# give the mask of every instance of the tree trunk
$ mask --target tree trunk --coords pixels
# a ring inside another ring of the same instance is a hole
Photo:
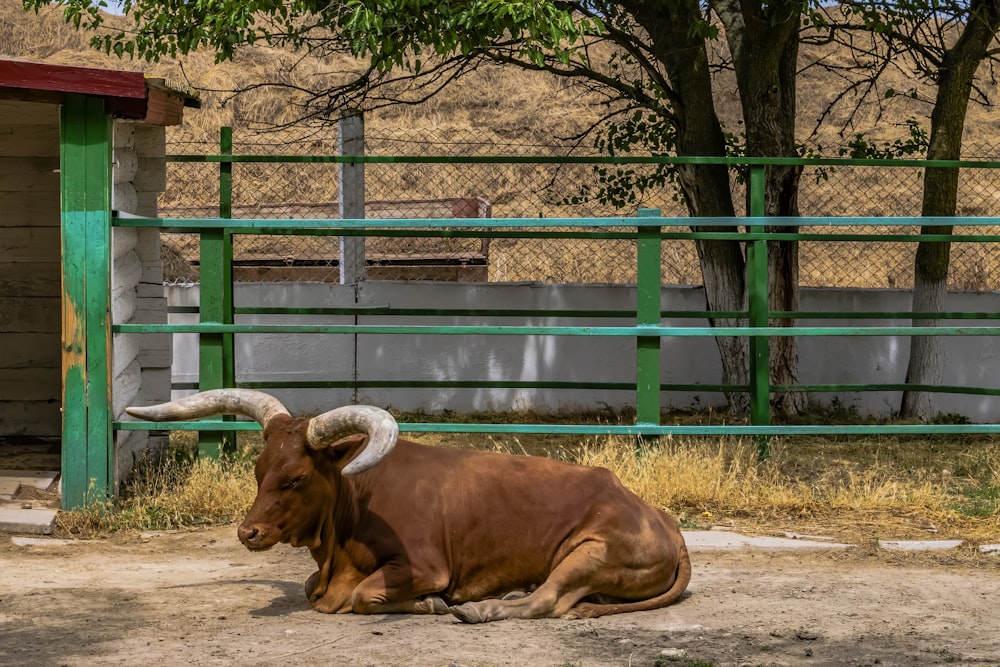
[[[714,109],[711,75],[704,38],[698,37],[691,28],[692,22],[700,18],[697,2],[652,6],[657,3],[638,2],[629,5],[635,18],[649,33],[651,45],[658,61],[663,64],[675,96],[671,101],[676,131],[676,150],[678,155],[703,156],[726,156],[725,135]],[[696,242],[702,273],[708,311],[743,311],[746,307],[745,260],[739,243],[735,241],[700,241]],[[679,181],[690,216],[735,216],[728,170],[725,165],[680,165],[678,169]],[[729,385],[747,385],[749,376],[748,342],[745,337],[716,337],[723,371],[722,382]],[[732,418],[743,418],[749,413],[749,398],[746,392],[728,392],[727,399]],[[712,326],[740,326],[740,320],[732,318],[709,318]],[[732,231],[728,228],[693,227],[697,231]]]
[[[766,6],[752,0],[712,0],[711,4],[724,26],[736,74],[747,132],[747,154],[756,157],[795,157],[796,72],[798,53],[798,32],[801,3],[781,0]],[[795,311],[798,306],[798,242],[782,241],[769,244],[769,306],[772,310]],[[798,216],[797,197],[801,167],[772,166],[765,170],[765,216]],[[771,381],[775,384],[796,384],[798,364],[796,338],[781,336],[770,340]],[[805,407],[805,395],[800,393],[780,393],[772,396],[772,411],[781,417],[796,414]],[[794,326],[794,320],[781,320],[774,323],[780,326]]]
[[[939,73],[936,99],[931,118],[931,133],[927,159],[959,159],[961,155],[961,142],[969,99],[976,70],[1000,27],[1000,7],[995,0],[974,0],[970,7],[968,20],[958,40],[945,54]],[[916,252],[912,312],[940,312],[944,309],[951,244],[938,242],[920,242]],[[906,384],[941,384],[945,366],[944,338],[937,336],[913,336],[911,341]],[[936,169],[926,170],[921,216],[952,216],[956,213],[958,178],[958,169]],[[900,411],[901,417],[928,420],[937,415],[936,395],[926,392],[908,391],[903,394]],[[922,226],[922,234],[951,234],[953,226]],[[939,326],[941,319],[913,319],[914,326]]]

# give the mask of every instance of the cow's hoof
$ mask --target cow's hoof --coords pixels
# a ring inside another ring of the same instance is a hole
[[[447,604],[442,598],[435,596],[429,596],[423,599],[429,614],[446,614],[451,612],[451,608]]]
[[[450,607],[448,611],[458,619],[466,623],[482,623],[490,620],[484,616],[477,604],[469,602],[459,605]]]
[[[308,600],[313,601],[321,596],[325,591],[316,591],[316,586],[319,580],[321,572],[317,571],[310,575],[304,584],[305,595]],[[317,595],[313,596],[313,592],[317,592]]]

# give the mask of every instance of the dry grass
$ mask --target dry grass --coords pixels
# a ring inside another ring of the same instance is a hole
[[[158,461],[148,460],[136,466],[132,478],[125,484],[119,501],[93,505],[83,510],[58,513],[57,524],[60,532],[76,536],[89,537],[113,531],[155,530],[234,522],[240,519],[252,502],[256,492],[252,458],[245,455],[228,457],[220,460],[192,459],[190,446],[180,444]]]
[[[772,441],[772,457],[760,462],[753,442],[736,438],[667,438],[637,453],[635,438],[596,436],[582,441],[566,436],[470,436],[428,433],[416,439],[438,446],[469,446],[517,454],[549,456],[610,469],[632,490],[654,505],[673,513],[688,528],[728,527],[745,533],[771,534],[786,531],[827,535],[861,544],[884,539],[960,538],[974,544],[1000,542],[1000,450],[993,438],[949,439],[943,436],[920,440],[896,438],[793,438]],[[241,454],[221,461],[191,460],[194,445],[192,433],[177,434],[172,454],[141,466],[117,505],[94,507],[85,511],[61,513],[59,523],[63,533],[86,536],[122,530],[149,530],[238,521],[250,505],[255,493],[252,463],[262,444],[258,435],[248,434],[241,442]]]
[[[702,527],[729,526],[750,532],[770,532],[776,529],[840,535],[843,539],[892,538],[928,538],[932,536],[957,536],[971,540],[988,540],[1000,537],[1000,507],[996,451],[976,452],[966,455],[991,473],[984,478],[971,475],[959,478],[944,469],[940,460],[925,462],[925,467],[901,466],[899,461],[879,460],[878,451],[869,451],[861,460],[811,454],[811,466],[806,464],[804,453],[776,443],[770,460],[758,461],[755,446],[741,440],[707,441],[669,441],[637,458],[633,442],[609,439],[584,447],[576,458],[582,462],[613,469],[627,486],[651,503],[676,513],[684,524]],[[901,446],[916,449],[920,444],[910,443]]]

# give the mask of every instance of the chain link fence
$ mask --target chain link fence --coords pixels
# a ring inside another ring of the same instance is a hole
[[[687,215],[672,183],[648,189],[631,201],[613,201],[599,195],[612,166],[579,164],[371,163],[365,165],[366,218],[444,218],[633,216],[638,208],[659,208],[666,217]],[[635,242],[625,239],[420,238],[368,236],[365,240],[368,279],[622,284],[635,282]],[[915,168],[839,167],[831,168],[808,167],[802,175],[798,205],[803,216],[887,216],[920,215],[923,171]],[[232,218],[338,218],[338,165],[329,163],[233,163]],[[916,243],[803,241],[800,245],[800,285],[820,287],[905,288],[912,286]],[[341,239],[334,236],[292,235],[239,235],[234,238],[234,271],[238,281],[338,281]],[[547,144],[509,143],[495,135],[446,131],[435,134],[366,129],[366,156],[593,156],[590,147],[556,141]],[[219,213],[219,165],[214,163],[168,162],[167,189],[160,198],[162,217],[217,217]],[[337,155],[337,137],[334,125],[266,133],[234,133],[234,155]],[[952,289],[985,290],[1000,288],[999,244],[953,243],[949,281]],[[961,173],[958,215],[991,216],[1000,212],[1000,170],[966,169]],[[170,282],[198,281],[198,236],[187,234],[163,234],[164,277]],[[663,283],[689,285],[701,284],[697,253],[691,240],[663,241]],[[218,136],[197,136],[178,128],[168,136],[168,155],[218,154]],[[983,158],[997,154],[993,146],[966,147],[966,159]],[[654,165],[623,165],[632,179],[652,175]],[[962,227],[959,234],[996,233],[996,229]],[[734,178],[734,202],[744,202],[745,190]],[[902,233],[908,230],[868,227],[865,233]],[[831,233],[830,229],[802,228],[803,233]]]

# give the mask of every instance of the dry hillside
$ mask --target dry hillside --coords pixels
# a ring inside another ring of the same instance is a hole
[[[336,146],[332,128],[300,127],[275,131],[274,126],[294,120],[302,112],[297,99],[265,87],[234,97],[233,90],[269,80],[308,85],[333,79],[359,66],[347,59],[318,59],[263,46],[244,49],[233,63],[214,64],[214,54],[202,52],[153,64],[116,59],[87,47],[87,36],[64,24],[58,8],[24,14],[19,0],[0,0],[0,52],[33,60],[141,70],[187,83],[202,92],[203,109],[186,113],[184,126],[170,129],[171,153],[214,153],[220,125],[234,126],[237,152],[330,154]],[[566,138],[579,134],[606,111],[599,98],[582,88],[541,74],[484,66],[424,104],[379,110],[366,116],[366,151],[371,154],[513,154],[591,152],[589,139],[572,149]],[[417,200],[479,197],[491,202],[493,217],[630,215],[635,205],[614,209],[592,200],[568,206],[564,199],[579,193],[580,184],[594,178],[593,168],[581,166],[495,165],[378,165],[365,171],[368,200]],[[842,84],[824,68],[806,66],[822,58],[825,64],[847,65],[846,53],[804,46],[799,83],[799,139],[831,156],[855,133],[865,133],[881,143],[907,137],[906,118],[918,117],[927,125],[933,91],[904,70],[889,70],[874,98],[882,98],[886,90],[914,91],[914,97],[896,96],[882,109],[870,103],[852,115],[853,99],[844,99],[816,126]],[[489,279],[585,282],[634,281],[634,248],[628,244],[549,242],[543,246],[495,239],[489,251]],[[869,168],[840,168],[823,179],[807,171],[799,198],[802,215],[918,215],[921,181],[916,169],[879,172]],[[844,243],[802,248],[802,284],[903,288],[911,282],[913,244],[881,245]],[[251,164],[238,174],[234,204],[246,206],[303,204],[302,212],[289,214],[309,217],[307,206],[336,200],[335,170],[316,166],[298,170]],[[1000,264],[1000,248],[959,243],[953,251],[954,288],[1000,288],[991,268]],[[218,200],[211,173],[198,165],[173,165],[163,206],[206,206]],[[997,215],[1000,173],[964,171],[959,214]],[[965,144],[966,158],[998,157],[992,107],[970,105]],[[664,282],[688,284],[701,282],[692,245],[674,242],[665,248]],[[740,132],[739,103],[732,77],[723,71],[717,87],[717,107],[729,131]],[[669,188],[645,193],[637,204],[683,215]],[[985,67],[980,79],[988,95],[995,98],[997,90]],[[268,246],[267,253],[297,257],[295,248]],[[384,248],[387,254],[406,253],[406,248]]]
[[[335,77],[358,67],[348,59],[321,59],[263,46],[244,49],[234,63],[214,64],[213,53],[199,52],[177,60],[168,59],[156,64],[119,59],[88,48],[87,33],[78,32],[63,22],[59,8],[23,13],[19,0],[0,0],[0,53],[35,60],[140,70],[185,82],[202,91],[205,109],[186,118],[189,132],[214,137],[219,126],[228,123],[238,128],[267,126],[293,120],[300,110],[284,93],[280,98],[265,88],[232,100],[227,92],[258,82],[277,81],[305,84]],[[482,138],[484,132],[502,142],[532,146],[548,144],[556,138],[571,136],[594,121],[602,111],[597,98],[580,88],[544,75],[486,66],[425,104],[381,111],[366,119],[367,128],[377,134],[396,132],[402,128],[413,133],[427,132],[433,135],[474,132]],[[804,46],[802,58],[804,70],[799,82],[799,131],[801,140],[828,146],[843,144],[843,137],[860,131],[888,141],[899,136],[907,117],[926,118],[934,91],[904,70],[889,70],[879,90],[915,91],[918,101],[902,96],[895,98],[882,115],[874,105],[868,105],[846,126],[853,105],[851,99],[839,104],[815,135],[817,121],[841,84],[824,69],[805,66],[821,58],[828,64],[847,65],[847,53]],[[985,156],[994,141],[996,124],[990,108],[972,105],[967,136],[970,156]],[[721,73],[716,104],[729,129],[739,131],[739,107],[733,78]],[[984,67],[983,77],[988,94],[997,93]]]

